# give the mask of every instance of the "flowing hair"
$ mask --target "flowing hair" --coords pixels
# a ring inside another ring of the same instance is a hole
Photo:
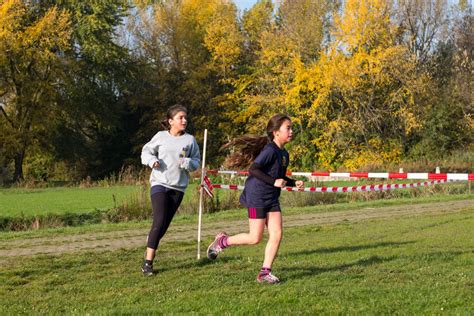
[[[258,155],[266,145],[272,141],[274,137],[273,132],[279,130],[281,126],[286,120],[291,121],[288,115],[281,114],[275,114],[268,122],[266,130],[267,136],[247,135],[234,139],[221,147],[221,150],[230,149],[233,151],[225,158],[224,166],[231,169],[236,168],[241,170],[248,169]]]

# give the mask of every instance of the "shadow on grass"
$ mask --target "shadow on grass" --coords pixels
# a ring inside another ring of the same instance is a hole
[[[331,253],[349,251],[357,251],[367,249],[372,249],[382,247],[389,247],[410,244],[415,242],[413,241],[408,241],[404,242],[382,242],[374,244],[365,245],[345,246],[330,248],[324,248],[294,252],[285,253],[280,255],[282,257],[290,257],[315,254],[320,253]],[[235,261],[237,257],[229,256],[221,256],[215,260],[211,260],[206,257],[201,258],[200,260],[196,261],[189,262],[189,259],[186,259],[185,262],[176,262],[176,264],[171,266],[165,266],[155,267],[155,271],[159,274],[164,272],[181,269],[195,268],[199,268],[215,264],[223,264],[229,262]],[[348,267],[340,266],[341,270]],[[319,272],[325,272],[324,270]],[[311,272],[312,274],[315,272]]]
[[[288,273],[288,279],[294,279],[303,278],[309,276],[314,276],[321,273],[337,271],[342,271],[354,267],[364,267],[391,261],[400,257],[395,256],[387,257],[380,257],[375,255],[368,258],[364,258],[352,263],[347,263],[329,267],[316,267],[300,266],[282,267],[280,270]]]
[[[382,257],[375,255],[368,258],[364,258],[352,263],[342,264],[330,267],[322,267],[294,266],[280,269],[284,272],[288,272],[291,279],[298,278],[302,278],[308,276],[313,276],[317,274],[334,271],[342,271],[354,267],[363,267],[377,264],[393,260],[400,257],[391,256],[393,257]],[[344,246],[329,248],[322,248],[291,252],[285,253],[284,256],[289,257],[304,256],[316,254],[325,254],[341,252],[357,251],[385,247],[391,247],[412,244],[416,241],[404,241],[402,242],[382,242],[362,245]]]
[[[459,256],[473,253],[470,251],[446,251],[444,252],[435,252],[419,253],[412,255],[407,255],[403,254],[395,256],[386,257],[382,257],[375,255],[373,255],[367,258],[360,259],[355,262],[342,264],[329,267],[316,267],[300,266],[282,267],[280,270],[288,273],[288,279],[302,278],[327,272],[340,271],[355,267],[365,267],[395,260],[407,260],[411,262],[416,262],[422,265],[435,262],[442,264],[455,260]]]
[[[291,257],[305,255],[319,254],[323,254],[341,252],[355,251],[385,247],[390,247],[411,244],[415,243],[415,241],[406,241],[402,242],[382,242],[371,244],[360,245],[348,246],[344,246],[329,248],[322,248],[306,250],[293,252],[287,252],[281,255],[281,257]]]
[[[177,261],[175,265],[163,266],[155,267],[155,271],[157,274],[171,271],[175,270],[186,269],[199,268],[204,267],[209,265],[220,264],[235,261],[235,257],[222,257],[215,260],[211,260],[205,257],[198,260],[190,261],[186,258],[185,262],[181,261]]]

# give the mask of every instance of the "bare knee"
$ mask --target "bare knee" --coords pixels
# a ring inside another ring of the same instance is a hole
[[[277,242],[280,242],[282,238],[282,230],[272,230],[274,231],[269,231],[269,240]]]
[[[252,245],[258,244],[262,239],[262,235],[254,234],[250,234],[249,239],[249,244]]]

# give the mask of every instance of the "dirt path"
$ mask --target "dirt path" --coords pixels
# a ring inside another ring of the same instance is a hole
[[[0,241],[0,258],[24,256],[31,256],[41,254],[54,254],[71,253],[81,251],[96,251],[120,249],[131,249],[144,246],[149,228],[144,229],[120,230],[109,232],[101,232],[44,238],[31,238],[20,240],[12,240]],[[429,214],[433,215],[459,212],[463,210],[474,210],[473,200],[454,201],[393,206],[374,208],[352,209],[322,213],[294,215],[284,216],[284,228],[300,226],[332,224],[344,221],[354,222],[375,219],[416,216]],[[244,231],[248,229],[248,221],[243,219],[234,221],[203,223],[202,232],[202,237],[205,242],[202,247],[207,246],[207,240],[219,230],[223,230],[230,234]],[[176,225],[172,224],[162,243],[174,241],[188,241],[196,239],[197,231],[197,224],[186,224]]]

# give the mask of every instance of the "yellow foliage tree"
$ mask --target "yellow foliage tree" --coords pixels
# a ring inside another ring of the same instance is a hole
[[[0,1],[0,107],[1,111],[0,120],[0,141],[9,147],[4,149],[7,154],[14,157],[15,163],[14,181],[23,177],[23,162],[27,148],[36,142],[41,133],[51,121],[54,104],[63,73],[59,55],[68,48],[71,31],[68,14],[53,7],[41,16],[35,16],[21,0]]]
[[[396,27],[390,22],[391,2],[376,0],[347,0],[342,14],[337,14],[335,18],[334,42],[327,53],[322,54],[320,59],[309,67],[305,67],[301,62],[295,61],[296,67],[295,79],[286,89],[287,104],[295,108],[302,104],[309,104],[298,112],[309,124],[305,127],[313,130],[311,142],[318,150],[313,158],[319,167],[330,169],[344,168],[353,170],[368,164],[379,164],[398,161],[403,153],[406,140],[422,125],[418,119],[420,115],[419,96],[426,88],[427,76],[417,72],[415,60],[405,47],[395,44]]]
[[[325,24],[325,18],[331,6],[325,1],[303,0],[281,1],[276,15],[273,14],[274,7],[270,1],[260,1],[244,14],[243,23],[247,46],[254,49],[249,60],[249,65],[233,82],[234,92],[227,97],[232,101],[229,107],[228,114],[231,121],[239,126],[244,126],[243,130],[239,129],[237,133],[246,133],[261,134],[265,129],[266,124],[269,118],[276,113],[282,112],[294,115],[296,124],[302,124],[298,116],[301,106],[289,103],[287,98],[286,91],[294,79],[300,62],[303,66],[317,58],[322,47],[322,40]]]
[[[239,61],[243,39],[236,17],[236,6],[230,3],[225,2],[214,6],[212,14],[210,18],[212,22],[208,23],[207,22],[204,40],[204,44],[210,53],[211,55],[210,66],[218,72],[224,80],[226,79],[235,68]]]

